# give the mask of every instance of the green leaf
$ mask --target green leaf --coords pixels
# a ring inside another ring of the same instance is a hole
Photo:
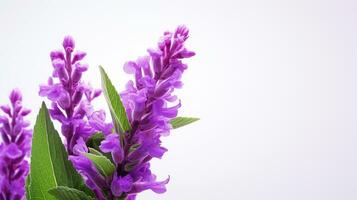
[[[63,186],[59,186],[51,189],[47,192],[52,195],[57,198],[55,199],[62,200],[96,200],[85,193],[76,189]]]
[[[79,188],[83,186],[83,181],[80,175],[76,171],[68,159],[68,156],[64,146],[58,133],[55,129],[51,120],[47,109],[45,103],[43,103],[38,115],[34,129],[32,144],[30,175],[27,184],[27,192],[28,200],[32,199],[41,200],[54,200],[55,198],[48,193],[49,189],[59,186],[67,186],[73,188]]]
[[[28,199],[30,199],[30,194],[29,189],[31,181],[31,177],[30,174],[29,174],[26,179],[26,187],[25,185],[26,191],[26,199],[30,200]]]
[[[80,188],[76,188],[81,191],[82,191],[88,195],[89,196],[95,198],[95,195],[93,191],[85,185],[84,181]]]
[[[91,147],[88,148],[90,153],[95,154],[93,155],[103,156],[103,154],[97,150],[93,148],[89,148]]]
[[[84,155],[94,163],[96,167],[100,172],[103,176],[107,177],[111,176],[114,172],[115,170],[115,166],[107,157],[93,154],[91,153],[85,153]]]
[[[130,131],[131,127],[128,119],[126,114],[126,110],[125,109],[118,93],[115,88],[104,69],[100,66],[99,66],[101,74],[102,86],[103,91],[104,95],[105,96],[110,110],[117,133],[122,133]]]
[[[199,120],[199,118],[187,117],[179,117],[172,119],[171,122],[170,122],[174,130],[175,129],[176,129],[187,125],[197,121]]]

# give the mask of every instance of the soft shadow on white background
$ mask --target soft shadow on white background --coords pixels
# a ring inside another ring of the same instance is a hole
[[[42,100],[37,94],[39,83],[45,83],[52,70],[49,57],[50,50],[61,48],[62,37],[70,33],[76,40],[78,49],[88,52],[86,61],[91,67],[84,78],[95,87],[100,87],[98,65],[103,65],[120,90],[130,77],[121,70],[124,62],[145,54],[148,47],[154,47],[162,32],[173,29],[180,24],[186,24],[191,30],[191,36],[187,43],[187,47],[197,52],[197,56],[188,61],[189,68],[184,75],[185,87],[178,92],[183,104],[180,115],[201,117],[200,122],[173,132],[164,142],[169,151],[162,160],[155,161],[152,168],[161,179],[171,176],[168,192],[161,196],[148,191],[138,197],[147,200],[153,199],[184,200],[190,199],[299,200],[357,200],[357,95],[356,67],[357,39],[357,1],[331,0],[305,0],[201,1],[184,0],[176,1],[43,1],[32,1],[0,0],[0,104],[7,103],[7,95],[14,86],[23,90],[26,105],[34,110],[31,117],[32,123]],[[106,107],[103,97],[95,103],[97,109]]]

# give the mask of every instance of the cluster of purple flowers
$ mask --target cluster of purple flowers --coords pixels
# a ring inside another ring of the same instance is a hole
[[[173,94],[174,90],[182,87],[181,76],[188,66],[181,61],[196,54],[186,49],[184,44],[188,37],[189,30],[184,26],[179,26],[174,33],[166,31],[158,43],[158,48],[148,50],[148,55],[126,63],[123,71],[134,75],[134,80],[127,83],[126,88],[120,95],[131,127],[130,131],[122,133],[116,133],[113,123],[105,123],[106,114],[103,110],[95,111],[92,105],[92,101],[101,95],[101,90],[93,88],[82,81],[82,75],[88,69],[88,65],[81,62],[87,54],[79,50],[74,53],[75,43],[72,37],[68,36],[64,37],[63,46],[64,50],[53,51],[50,55],[53,67],[53,73],[46,84],[40,86],[39,96],[48,98],[51,102],[50,114],[53,119],[60,122],[61,130],[69,157],[77,171],[81,174],[86,184],[93,192],[98,200],[114,200],[118,199],[135,200],[138,193],[147,190],[151,190],[157,193],[165,192],[169,178],[159,182],[150,169],[150,161],[154,158],[162,158],[167,149],[161,146],[161,137],[169,135],[172,128],[170,121],[176,117],[181,104],[177,97]],[[0,106],[5,115],[0,115],[0,132],[2,140],[0,147],[0,200],[25,200],[25,179],[29,170],[29,165],[25,158],[29,156],[32,131],[27,128],[30,124],[23,118],[31,112],[22,106],[22,94],[17,90],[13,90],[10,96],[11,105]],[[95,151],[100,155],[104,155],[113,163],[114,173],[105,174],[87,157],[87,153]],[[94,147],[87,143],[96,132],[102,136],[99,146]]]
[[[52,118],[59,121],[61,124],[62,133],[66,139],[68,154],[73,155],[73,149],[79,139],[87,139],[97,130],[102,130],[111,131],[111,124],[104,124],[105,116],[104,110],[94,111],[92,104],[90,103],[101,94],[101,90],[97,89],[95,90],[81,80],[83,72],[87,71],[89,65],[79,62],[86,56],[86,52],[78,51],[73,54],[75,43],[71,36],[67,36],[64,38],[63,45],[64,51],[60,50],[51,52],[50,56],[54,70],[52,76],[48,79],[48,83],[40,86],[40,96],[44,96],[52,101],[51,109],[49,110]]]
[[[155,175],[151,172],[149,163],[152,158],[161,158],[167,149],[161,146],[161,142],[160,137],[168,135],[171,129],[170,120],[177,116],[177,111],[180,106],[180,102],[170,108],[169,104],[177,102],[177,97],[172,94],[175,88],[179,88],[183,85],[180,80],[182,74],[187,67],[187,64],[182,63],[182,59],[191,57],[195,55],[193,51],[188,51],[184,46],[184,42],[187,40],[189,31],[185,26],[179,26],[174,33],[169,32],[165,32],[163,37],[159,41],[157,49],[148,49],[149,56],[141,57],[135,61],[127,62],[124,66],[124,71],[135,76],[135,81],[129,81],[124,92],[120,94],[125,107],[132,129],[121,139],[118,133],[111,133],[105,132],[105,137],[100,146],[100,150],[105,153],[110,153],[115,164],[116,169],[113,175],[105,178],[86,157],[81,154],[89,151],[84,141],[77,144],[76,148],[78,152],[77,156],[71,156],[70,158],[76,167],[85,178],[87,183],[95,192],[99,200],[104,200],[105,198],[101,191],[110,191],[107,195],[107,199],[113,199],[120,198],[130,200],[135,199],[137,194],[145,190],[150,189],[157,193],[162,193],[166,191],[166,185],[169,181],[169,178],[163,181],[157,181]]]
[[[25,199],[25,177],[27,176],[29,169],[29,165],[26,159],[30,153],[32,131],[28,129],[29,123],[23,119],[31,112],[22,106],[22,96],[19,90],[13,90],[10,95],[10,99],[11,105],[5,105],[0,107],[5,114],[6,115],[0,115],[0,131],[2,142],[0,145],[0,200],[21,200]]]

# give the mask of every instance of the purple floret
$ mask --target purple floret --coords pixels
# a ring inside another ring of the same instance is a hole
[[[10,95],[10,99],[11,105],[5,105],[0,107],[5,114],[6,115],[0,115],[0,131],[2,142],[0,145],[0,200],[25,200],[25,181],[29,171],[29,164],[25,159],[30,155],[32,131],[27,127],[31,124],[23,119],[31,112],[22,106],[22,96],[19,90],[13,90]]]

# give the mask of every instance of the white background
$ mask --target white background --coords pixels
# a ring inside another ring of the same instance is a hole
[[[270,200],[357,200],[357,95],[356,67],[357,39],[357,1],[329,0],[303,0],[203,1],[182,0],[178,1],[122,1],[30,1],[0,0],[0,103],[6,103],[8,94],[13,86],[23,90],[26,105],[34,110],[31,117],[33,122],[42,99],[37,95],[39,83],[45,83],[52,70],[49,57],[50,50],[61,48],[62,37],[69,33],[76,39],[78,48],[89,53],[86,60],[91,66],[84,79],[100,88],[98,65],[102,63],[120,90],[130,77],[121,70],[124,62],[145,54],[148,47],[155,47],[158,37],[166,30],[173,30],[178,24],[186,24],[191,30],[191,36],[187,43],[188,47],[197,52],[197,56],[188,61],[189,69],[184,76],[185,87],[179,92],[183,105],[180,115],[197,116],[201,118],[200,122],[173,132],[164,142],[169,151],[162,161],[154,161],[153,170],[162,179],[171,176],[168,192],[162,196],[147,191],[137,199],[152,199],[185,200],[189,199]],[[97,108],[106,107],[102,96],[95,104]]]

